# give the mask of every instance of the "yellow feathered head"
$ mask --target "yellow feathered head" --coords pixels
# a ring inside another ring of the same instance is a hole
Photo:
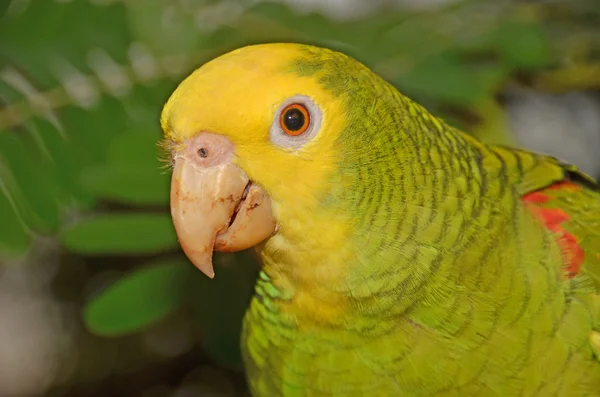
[[[395,156],[401,161],[412,162],[418,154],[405,150],[402,128],[420,109],[359,62],[343,54],[326,49],[297,44],[265,44],[245,47],[226,54],[203,65],[182,82],[165,105],[161,119],[166,144],[171,150],[174,168],[171,197],[172,214],[181,245],[191,261],[210,277],[214,275],[211,259],[213,250],[230,251],[247,248],[273,236],[281,236],[281,245],[303,241],[305,250],[311,249],[311,241],[317,241],[320,248],[335,248],[337,242],[346,237],[352,222],[357,222],[353,212],[365,197],[365,189],[375,189],[371,194],[381,194],[377,178],[384,174],[381,163]],[[404,150],[404,156],[397,157],[395,150]]]

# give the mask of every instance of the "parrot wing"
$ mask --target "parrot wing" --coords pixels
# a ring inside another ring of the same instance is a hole
[[[592,281],[597,290],[600,291],[600,184],[592,178],[571,165],[549,156],[529,152],[502,146],[490,146],[494,156],[503,160],[497,163],[498,173],[503,173],[507,179],[517,174],[519,179],[515,181],[517,193],[526,207],[531,210],[556,237],[564,255],[565,277],[572,278],[579,274],[586,274]]]
[[[519,175],[520,180],[516,181],[517,191],[526,208],[530,210],[556,238],[564,258],[563,267],[565,278],[577,280],[585,290],[594,292],[581,295],[589,298],[588,303],[591,307],[593,327],[595,331],[590,336],[590,344],[597,358],[600,358],[600,184],[592,178],[579,170],[574,166],[560,161],[552,157],[500,146],[492,146],[493,155],[502,159],[499,172],[505,175]]]
[[[555,234],[564,256],[565,277],[572,278],[581,273],[588,276],[598,291],[600,291],[600,185],[593,179],[570,164],[563,163],[553,158],[527,153],[531,160],[528,169],[524,169],[523,178],[518,187],[522,200],[526,206],[538,216],[545,226]]]

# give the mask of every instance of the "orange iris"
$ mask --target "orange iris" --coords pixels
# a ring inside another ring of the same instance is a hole
[[[310,124],[310,116],[306,107],[300,104],[291,104],[284,109],[281,113],[280,122],[280,126],[287,135],[292,136],[299,136],[307,130]]]

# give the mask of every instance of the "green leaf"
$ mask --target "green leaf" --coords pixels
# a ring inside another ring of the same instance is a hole
[[[185,75],[180,76],[173,76],[163,80],[157,80],[145,81],[141,84],[133,86],[131,94],[120,98],[120,102],[126,115],[126,131],[129,133],[141,133],[145,135],[154,143],[161,137],[161,133],[159,120],[162,109],[168,98],[173,92]]]
[[[411,96],[415,95],[426,96],[459,105],[472,104],[485,97],[487,93],[483,88],[476,84],[465,65],[461,63],[457,55],[452,53],[443,53],[427,58],[425,61],[418,64],[407,74],[401,76],[393,82],[399,86],[401,91],[405,92]]]
[[[184,260],[166,260],[151,264],[135,270],[122,278],[97,295],[85,306],[83,316],[86,327],[93,333],[104,336],[119,336],[135,332],[160,320],[184,303],[188,296],[188,281],[191,274],[196,271],[191,264]]]
[[[117,167],[150,168],[157,172],[160,164],[158,160],[159,153],[157,143],[161,136],[158,129],[153,133],[128,133],[115,137],[110,144],[108,154],[108,161],[110,165]]]
[[[145,254],[154,253],[176,248],[179,244],[169,214],[137,213],[124,213],[122,214],[111,214],[99,215],[83,221],[64,231],[61,235],[61,241],[69,250],[84,254]]]
[[[0,180],[0,213],[2,216],[0,231],[0,257],[8,258],[15,257],[24,253],[29,248],[30,238],[18,216],[15,212],[8,198],[2,190],[2,183]]]
[[[201,7],[195,6],[196,12],[190,12],[189,8],[182,3],[166,6],[164,0],[147,0],[143,2],[127,2],[129,24],[139,40],[152,45],[152,50],[161,53],[167,53],[186,54],[198,49],[202,38],[201,31],[196,27],[197,11]]]
[[[536,24],[530,24],[514,22],[509,22],[502,25],[495,34],[497,45],[502,55],[504,60],[508,65],[519,68],[537,68],[546,65],[549,61],[550,57],[549,42],[541,26]]]
[[[94,108],[87,110],[74,106],[68,106],[62,109],[62,120],[72,145],[77,149],[78,164],[82,167],[90,165],[98,165],[106,161],[108,149],[113,139],[118,135],[126,132],[128,127],[127,122],[129,117],[125,111],[120,100],[113,97],[103,96],[101,102]]]
[[[34,118],[30,123],[37,133],[40,143],[43,148],[40,153],[45,156],[47,160],[45,166],[52,177],[51,183],[56,190],[61,202],[71,204],[73,201],[81,207],[90,207],[94,202],[93,198],[89,192],[78,182],[77,177],[80,171],[81,166],[76,159],[78,159],[76,147],[71,146],[71,142],[62,135],[52,123],[45,119],[39,118]]]
[[[366,51],[377,52],[378,56],[387,57],[395,57],[402,56],[411,58],[414,60],[423,54],[435,54],[447,47],[448,42],[451,38],[437,27],[429,26],[432,22],[423,16],[416,15],[410,18],[399,18],[389,28],[382,32]]]
[[[3,17],[6,11],[10,5],[11,1],[12,0],[0,0],[0,19]]]
[[[2,80],[0,80],[0,103],[4,105],[10,103],[17,103],[21,102],[24,98],[23,99],[23,94],[18,91],[12,86],[8,84]],[[0,119],[1,122],[5,120]]]
[[[259,2],[254,6],[244,12],[240,18],[236,22],[236,27],[238,31],[238,35],[242,40],[236,42],[237,45],[246,45],[273,42],[301,42],[301,36],[297,28],[297,21],[302,20],[302,17],[289,12],[289,8],[283,5],[266,2],[266,3]],[[288,18],[296,18],[293,23],[288,22]],[[208,42],[213,42],[212,36]]]
[[[26,132],[17,133],[3,132],[0,135],[0,179],[14,201],[20,216],[29,227],[42,232],[49,232],[57,229],[59,224],[59,210],[57,193],[50,181],[51,177],[41,161],[33,156],[37,154],[32,145],[28,137],[23,136]]]
[[[134,205],[168,205],[169,201],[169,190],[170,176],[165,170],[161,170],[156,167],[148,168],[122,167],[112,166],[100,166],[85,170],[82,175],[82,182],[93,194],[102,199]]]
[[[79,1],[65,2],[43,1],[30,1],[21,13],[14,16],[7,15],[0,25],[0,54],[18,65],[25,75],[47,87],[55,87],[56,79],[51,66],[59,59],[64,59],[86,75],[92,71],[87,62],[88,52],[95,47],[107,52],[118,63],[127,63],[127,47],[132,40],[127,23],[125,3],[117,2],[100,6],[88,1]]]
[[[109,147],[107,165],[92,167],[83,171],[81,176],[83,185],[100,198],[131,204],[148,205],[168,205],[170,174],[167,169],[160,163],[157,142],[160,137],[158,130],[156,134],[148,133],[129,133],[118,135],[111,143]]]
[[[220,55],[229,50],[232,50],[244,44],[246,41],[240,31],[229,26],[222,26],[207,36],[206,46],[214,51],[216,55]]]

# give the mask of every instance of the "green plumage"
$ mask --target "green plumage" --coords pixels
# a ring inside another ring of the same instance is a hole
[[[325,89],[344,99],[344,108],[328,110],[347,113],[347,123],[336,144],[336,168],[331,172],[329,185],[318,195],[321,210],[347,222],[350,235],[336,249],[310,250],[298,239],[284,244],[269,240],[262,251],[264,267],[256,286],[256,294],[246,315],[242,342],[248,378],[253,395],[262,397],[291,396],[600,396],[600,364],[589,341],[600,314],[598,291],[600,275],[600,194],[594,182],[548,157],[499,147],[485,146],[436,119],[359,63],[339,53],[300,45],[299,56],[289,66],[289,76],[314,76]],[[540,207],[562,208],[570,218],[562,226],[576,237],[585,254],[581,272],[573,278],[565,277],[565,257],[556,235],[522,200],[525,195],[569,178],[584,189],[546,191],[551,199]],[[303,264],[294,262],[300,257],[322,267],[339,262],[340,253],[346,252],[344,276],[329,284],[302,284],[294,273]],[[298,291],[313,291],[334,314],[337,302],[343,303],[336,315],[304,324],[297,314],[314,310],[295,301]],[[326,228],[301,236],[308,241],[317,241]]]

